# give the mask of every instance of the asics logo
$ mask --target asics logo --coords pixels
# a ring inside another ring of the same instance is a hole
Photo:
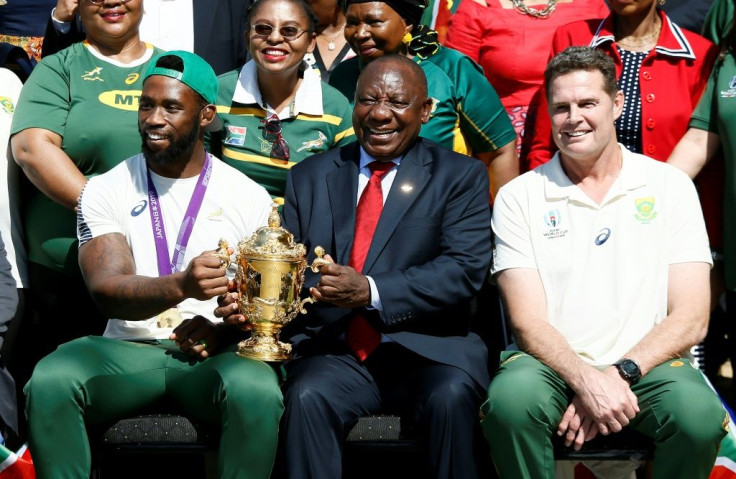
[[[131,216],[135,217],[139,215],[146,209],[147,205],[147,201],[145,200],[141,200],[131,211]]]
[[[595,244],[599,246],[603,244],[607,241],[611,234],[611,230],[608,228],[603,228],[596,237],[595,240]]]

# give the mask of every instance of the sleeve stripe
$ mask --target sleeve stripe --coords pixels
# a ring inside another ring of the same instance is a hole
[[[334,143],[336,143],[342,140],[343,138],[354,135],[354,131],[353,127],[351,127],[339,133],[335,136]]]
[[[278,163],[272,158],[264,156],[242,153],[229,148],[223,148],[222,151],[223,156],[233,160],[261,164],[276,168],[289,169],[295,165],[296,162]]]

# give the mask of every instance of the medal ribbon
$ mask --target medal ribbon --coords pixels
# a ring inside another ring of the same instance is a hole
[[[150,169],[147,170],[149,209],[157,255],[158,270],[160,276],[165,276],[181,270],[188,243],[210,179],[212,168],[212,163],[210,155],[206,153],[205,161],[201,171],[181,225],[173,254],[170,259],[163,218],[163,214],[158,195],[150,174]]]

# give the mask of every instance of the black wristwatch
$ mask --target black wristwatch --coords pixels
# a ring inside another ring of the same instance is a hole
[[[618,370],[620,375],[632,385],[636,383],[641,377],[641,371],[639,366],[634,360],[623,358],[613,364]]]

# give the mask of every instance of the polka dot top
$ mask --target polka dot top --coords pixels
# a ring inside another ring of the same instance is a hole
[[[618,141],[631,151],[642,154],[641,137],[641,98],[639,84],[639,73],[642,62],[649,52],[632,52],[617,46],[623,65],[621,76],[618,80],[618,86],[625,96],[625,101],[622,114],[616,122],[616,129],[618,137]]]

